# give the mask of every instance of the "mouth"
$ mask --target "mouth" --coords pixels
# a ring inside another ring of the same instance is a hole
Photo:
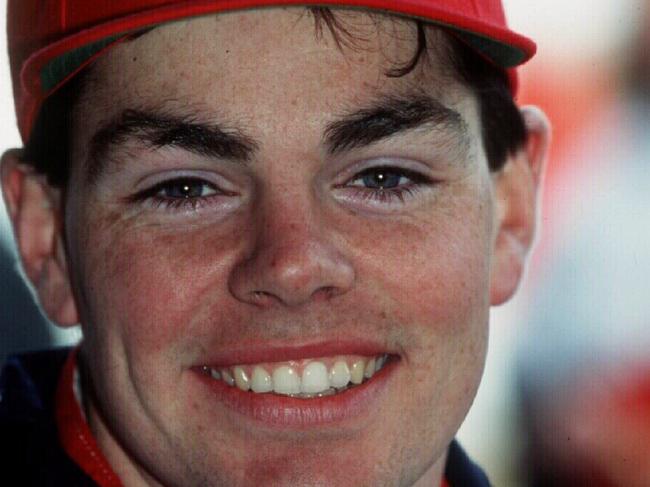
[[[390,377],[400,362],[400,356],[371,346],[361,348],[357,345],[342,346],[340,342],[336,344],[291,348],[271,349],[263,348],[252,351],[232,352],[216,358],[212,361],[193,367],[195,377],[223,404],[230,410],[236,412],[241,421],[243,416],[272,427],[310,428],[316,426],[342,422],[354,418],[357,425],[360,417],[370,417],[373,410],[381,408],[380,400],[386,389]]]
[[[219,367],[204,365],[200,367],[201,373],[215,381],[220,381],[230,387],[255,394],[265,394],[269,393],[303,399],[312,399],[339,394],[367,382],[394,357],[388,354],[381,354],[373,357],[353,356],[323,357],[272,363],[242,364],[229,367]]]

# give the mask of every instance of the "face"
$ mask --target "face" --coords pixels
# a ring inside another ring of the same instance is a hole
[[[66,200],[67,270],[85,337],[81,358],[89,376],[90,422],[99,443],[118,473],[135,485],[294,486],[381,486],[432,485],[442,472],[446,448],[466,414],[479,383],[486,349],[492,258],[497,236],[494,185],[482,147],[476,101],[443,63],[445,37],[432,31],[429,58],[404,78],[388,78],[386,71],[412,58],[416,36],[412,24],[344,12],[341,17],[361,38],[362,47],[339,49],[326,32],[316,34],[313,19],[302,10],[267,10],[200,18],[159,27],[117,47],[96,62],[77,109],[72,173]]]

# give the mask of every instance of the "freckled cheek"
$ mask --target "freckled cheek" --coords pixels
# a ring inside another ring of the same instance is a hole
[[[225,289],[222,268],[228,260],[227,254],[232,245],[224,242],[219,245],[206,232],[188,235],[169,234],[146,230],[132,233],[118,233],[109,245],[95,246],[102,251],[97,252],[88,268],[87,279],[91,280],[93,291],[89,308],[93,321],[108,324],[110,329],[105,331],[120,334],[122,342],[127,346],[146,347],[148,352],[162,351],[188,334],[194,317],[205,300]],[[95,312],[104,314],[98,317]]]
[[[487,235],[473,227],[471,221],[462,224],[452,221],[401,231],[395,239],[385,238],[375,240],[378,244],[368,248],[372,250],[361,257],[368,281],[375,283],[375,291],[382,302],[389,302],[395,317],[399,323],[436,327],[442,333],[454,333],[466,331],[467,327],[482,320],[488,307],[487,294],[489,278],[489,257],[486,244]]]

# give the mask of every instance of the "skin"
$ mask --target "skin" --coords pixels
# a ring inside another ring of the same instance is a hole
[[[82,358],[89,385],[86,391],[88,419],[99,445],[125,485],[304,486],[429,486],[439,484],[448,446],[470,406],[479,383],[487,345],[489,305],[506,301],[517,287],[534,231],[536,190],[548,141],[546,121],[537,110],[525,111],[529,140],[499,174],[490,174],[482,145],[476,103],[470,91],[452,77],[438,55],[445,50],[445,36],[433,34],[428,60],[404,78],[387,78],[384,71],[412,56],[415,36],[412,24],[348,13],[344,17],[365,40],[364,49],[339,49],[329,36],[315,36],[313,20],[302,11],[279,9],[208,17],[166,25],[118,46],[98,60],[75,114],[76,125],[70,188],[65,197],[19,162],[19,152],[7,152],[2,170],[5,195],[25,268],[49,317],[65,326],[81,321],[84,333]],[[305,430],[267,428],[226,408],[202,387],[189,367],[209,360],[210,353],[252,343],[291,344],[371,336],[401,358],[367,414],[342,424]],[[127,109],[157,110],[223,124],[248,134],[258,148],[247,163],[238,164],[174,147],[153,148],[131,138],[102,155],[105,170],[88,184],[89,147],[93,133]],[[382,96],[411,92],[422,89],[462,116],[462,131],[427,125],[331,155],[322,144],[327,123]],[[177,178],[182,170],[229,192],[204,198],[193,208],[173,208],[147,198],[133,199],[156,180]],[[387,164],[416,172],[423,181],[403,180],[413,191],[400,198],[373,198],[358,176],[362,170]]]

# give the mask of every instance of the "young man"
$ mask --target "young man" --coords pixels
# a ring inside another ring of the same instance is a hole
[[[27,148],[6,153],[2,167],[3,189],[25,270],[47,315],[62,326],[82,323],[84,342],[66,357],[39,354],[11,362],[3,378],[2,442],[16,445],[7,464],[35,485],[81,485],[84,478],[99,485],[152,486],[487,486],[487,481],[452,442],[479,385],[487,343],[489,306],[505,302],[516,289],[534,233],[535,199],[548,140],[546,119],[535,109],[518,110],[512,102],[515,74],[503,71],[532,56],[533,43],[507,30],[500,1],[341,1],[335,10],[286,1],[203,1],[35,2],[10,2],[10,41],[18,117]]]

